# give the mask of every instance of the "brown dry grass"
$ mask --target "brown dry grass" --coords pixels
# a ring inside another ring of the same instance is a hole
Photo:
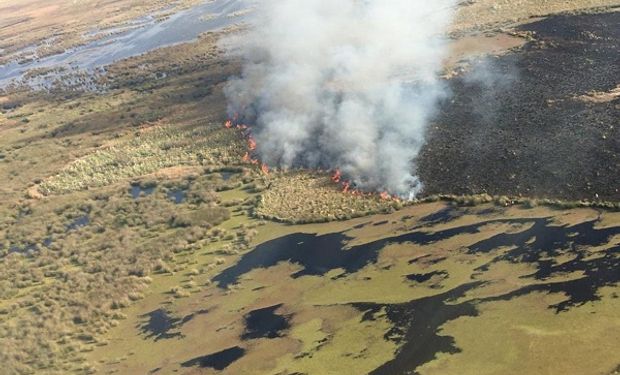
[[[620,98],[620,86],[607,92],[600,92],[594,91],[584,95],[578,97],[577,99],[584,102],[596,104],[607,103],[611,102]]]
[[[565,1],[517,0],[477,0],[475,1],[467,2],[459,8],[457,15],[457,19],[453,26],[453,31],[460,33],[471,31],[486,31],[516,23],[526,21],[531,18],[545,16],[562,12],[571,12],[589,10],[603,7],[607,8],[620,5],[620,1],[614,0],[569,0]]]

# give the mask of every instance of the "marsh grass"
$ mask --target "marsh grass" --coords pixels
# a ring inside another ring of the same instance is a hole
[[[218,82],[228,76],[228,65],[221,63],[215,53],[215,36],[205,36],[193,45],[176,46],[153,53],[159,57],[154,66],[147,62],[154,56],[139,57],[111,66],[105,84],[109,91],[98,93],[71,92],[60,88],[52,92],[32,92],[26,87],[12,87],[0,92],[0,175],[4,181],[0,199],[0,372],[11,374],[58,373],[90,373],[96,371],[97,361],[86,362],[88,352],[108,344],[104,334],[127,318],[129,308],[161,286],[151,286],[152,276],[172,279],[192,268],[202,273],[229,262],[234,251],[216,256],[205,251],[205,247],[239,249],[247,248],[253,235],[252,228],[238,228],[231,224],[229,230],[215,231],[230,220],[233,209],[243,214],[252,207],[245,199],[224,208],[217,190],[236,195],[235,189],[254,180],[253,173],[238,165],[246,146],[235,131],[223,129],[219,121],[223,106],[222,98],[210,93]],[[175,279],[174,284],[179,285],[179,297],[192,292],[207,281]],[[176,203],[168,197],[169,190],[184,190],[185,200]],[[154,190],[133,198],[131,184]],[[151,76],[161,71],[169,73],[167,78],[154,82]],[[193,258],[196,254],[205,254],[201,265]],[[220,172],[232,172],[231,178],[225,181]]]
[[[243,152],[242,144],[236,141],[236,135],[227,129],[223,129],[215,124],[211,124],[186,130],[177,130],[171,127],[163,127],[157,128],[135,138],[130,141],[111,146],[79,159],[70,164],[59,173],[43,182],[40,186],[41,192],[47,195],[52,194],[67,193],[84,189],[105,186],[126,179],[153,173],[164,168],[183,166],[199,166],[232,164],[238,162]]]
[[[612,202],[600,200],[595,200],[591,201],[587,200],[573,201],[556,199],[523,197],[495,196],[491,196],[487,193],[475,195],[434,195],[420,199],[415,203],[423,203],[439,201],[450,202],[462,206],[476,206],[491,202],[500,207],[519,206],[526,208],[533,208],[541,206],[559,209],[592,208],[597,208],[612,211],[616,211],[620,210],[620,202]]]
[[[0,334],[0,360],[8,373],[71,372],[83,373],[95,370],[95,366],[85,362],[84,354],[106,343],[101,336],[126,318],[122,311],[137,301],[143,299],[152,280],[149,275],[174,272],[192,266],[190,262],[182,263],[177,258],[197,251],[210,243],[212,236],[210,230],[230,217],[228,209],[219,206],[219,198],[213,189],[224,182],[209,175],[179,181],[175,184],[169,181],[148,179],[137,182],[155,188],[151,195],[132,198],[126,182],[86,195],[78,203],[49,201],[39,204],[36,209],[26,208],[2,226],[3,253],[0,257]],[[219,231],[217,239],[223,238],[234,247],[243,247],[251,233],[249,227],[237,232]],[[166,194],[167,186],[187,188],[188,200],[180,204],[173,202]],[[191,277],[172,293],[175,298],[185,298],[198,286]],[[36,244],[31,253],[7,252],[10,244]],[[71,223],[87,214],[89,219],[84,225],[67,230]],[[40,244],[48,237],[53,241],[47,246]],[[216,265],[224,262],[223,258],[212,260]]]
[[[251,191],[261,193],[253,213],[258,218],[293,224],[317,223],[344,220],[375,214],[393,212],[411,205],[442,201],[459,206],[473,207],[492,203],[500,207],[519,206],[525,208],[532,208],[543,206],[560,209],[587,208],[596,208],[612,211],[620,211],[620,202],[592,201],[566,201],[554,199],[540,199],[524,197],[492,196],[486,193],[471,195],[446,195],[442,194],[425,196],[409,201],[384,200],[375,195],[360,196],[342,192],[339,187],[330,180],[329,176],[318,172],[298,171],[299,172],[281,173],[266,182],[255,182],[248,187]]]
[[[343,194],[324,174],[308,172],[275,173],[263,178],[249,166],[238,164],[246,146],[235,131],[224,130],[216,118],[226,111],[217,86],[236,68],[218,60],[213,36],[203,36],[198,43],[161,50],[111,66],[105,80],[111,91],[100,96],[58,91],[50,95],[35,94],[24,89],[12,91],[1,103],[0,175],[5,183],[0,193],[0,362],[7,373],[88,373],[96,371],[100,362],[85,360],[91,350],[108,345],[107,332],[133,318],[131,306],[155,292],[182,302],[201,286],[210,285],[209,272],[233,264],[257,236],[258,220],[249,220],[250,211],[255,217],[291,223],[325,222],[399,210],[403,205],[429,201],[448,201],[470,207],[491,201],[500,206],[596,207],[620,210],[618,202],[567,202],[481,195],[464,197],[441,195],[406,203]],[[154,188],[153,194],[133,198],[130,193],[131,183]],[[344,343],[358,342],[358,316],[343,333],[353,336]],[[187,197],[178,205],[167,197],[168,190],[183,189]],[[67,231],[68,225],[87,214],[89,223]],[[30,252],[9,252],[12,245],[21,249],[32,247]],[[168,79],[154,80],[152,75],[167,72]],[[221,172],[234,173],[230,180],[224,182]],[[126,360],[128,353],[110,361]]]
[[[391,200],[383,200],[376,196],[360,196],[343,193],[337,185],[332,182],[328,175],[324,173],[304,171],[297,171],[280,174],[271,179],[264,185],[254,186],[253,191],[262,192],[255,210],[255,215],[259,218],[298,224],[316,222],[325,222],[337,220],[344,220],[377,213],[385,213],[402,208],[402,203]]]

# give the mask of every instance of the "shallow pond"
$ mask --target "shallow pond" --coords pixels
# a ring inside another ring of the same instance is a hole
[[[85,226],[89,224],[90,222],[90,217],[87,215],[82,215],[82,216],[75,218],[68,226],[67,224],[66,230],[69,231],[77,229]]]
[[[180,321],[180,319],[174,318],[168,315],[166,311],[162,309],[157,309],[145,315],[148,320],[145,324],[140,327],[142,332],[148,336],[146,337],[154,337],[155,340],[164,339],[181,336],[181,334],[177,332],[173,333],[169,333]]]
[[[351,238],[343,232],[319,235],[296,233],[265,242],[243,255],[239,261],[213,278],[221,289],[242,282],[240,277],[255,269],[273,267],[284,261],[304,267],[290,275],[294,280],[303,276],[324,276],[337,269],[344,271],[331,280],[345,278],[360,271],[369,265],[378,263],[379,254],[387,245],[400,244],[406,246],[432,245],[458,236],[479,234],[493,226],[508,225],[521,229],[517,231],[493,234],[469,245],[462,250],[470,258],[491,254],[490,261],[474,269],[481,275],[496,263],[511,264],[526,264],[536,270],[527,278],[531,281],[507,293],[455,303],[469,293],[483,287],[486,283],[474,279],[442,293],[401,303],[356,302],[348,304],[364,314],[363,321],[372,321],[383,311],[394,327],[384,337],[399,343],[400,347],[392,360],[375,369],[372,374],[413,373],[419,366],[434,359],[438,353],[455,353],[459,351],[452,337],[441,335],[441,325],[464,316],[474,317],[478,315],[477,306],[482,303],[509,299],[534,292],[565,294],[566,299],[547,308],[559,313],[598,299],[598,290],[604,286],[615,285],[620,279],[619,244],[600,251],[596,257],[589,256],[586,248],[602,246],[620,233],[620,227],[598,228],[596,219],[572,225],[558,225],[550,218],[525,218],[493,219],[434,231],[418,226],[405,233],[361,244],[349,245]],[[246,332],[243,338],[279,337],[280,331],[288,327],[287,318],[273,314],[280,306],[275,306],[253,311],[246,316]],[[413,286],[425,283],[429,289],[442,289],[440,284],[453,276],[440,268],[431,272],[404,274],[402,279]],[[427,266],[450,261],[445,257],[426,259],[424,255],[410,258],[409,264],[424,262]],[[436,216],[426,217],[428,221],[447,222],[459,216],[441,210]],[[549,282],[545,280],[575,272],[582,273],[580,278]],[[572,259],[567,261],[555,260],[570,254]]]
[[[289,321],[288,317],[276,314],[276,311],[283,305],[281,304],[276,305],[252,311],[245,316],[246,330],[241,339],[271,338],[281,337],[283,331],[289,328]]]
[[[129,57],[140,55],[158,48],[191,41],[195,39],[204,32],[219,30],[225,27],[242,22],[244,18],[242,10],[247,8],[249,2],[240,0],[217,0],[206,1],[201,4],[174,14],[160,22],[153,17],[142,17],[126,29],[108,30],[105,36],[79,47],[68,50],[63,53],[20,63],[14,62],[0,66],[0,89],[13,81],[24,81],[25,73],[33,69],[63,69],[71,71],[80,71],[93,72],[97,69]],[[45,84],[39,80],[44,79],[55,80],[59,74],[52,74],[50,78],[36,77],[32,82],[41,85]],[[102,35],[105,31],[100,30],[94,32]]]
[[[167,194],[168,198],[174,202],[176,204],[180,204],[184,202],[186,198],[187,192],[186,194],[186,190],[180,189],[173,189],[175,190],[170,190]]]
[[[241,347],[235,346],[216,353],[195,358],[180,364],[184,367],[190,367],[197,366],[205,368],[212,368],[216,370],[222,370],[240,358],[245,354],[245,350]]]
[[[131,190],[130,192],[133,199],[137,199],[142,196],[147,196],[153,194],[155,190],[155,186],[151,186],[145,187],[135,184],[137,185],[131,185]]]

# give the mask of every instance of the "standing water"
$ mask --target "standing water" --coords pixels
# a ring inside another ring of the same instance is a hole
[[[141,18],[141,21],[126,31],[112,30],[99,30],[89,35],[105,34],[109,35],[81,46],[67,50],[63,53],[21,63],[16,61],[0,66],[0,89],[12,83],[32,83],[24,76],[27,72],[33,69],[94,72],[107,65],[130,57],[135,56],[163,47],[191,41],[195,39],[201,34],[205,32],[218,30],[234,24],[243,22],[249,2],[242,0],[208,0],[198,5],[176,13],[164,20],[160,21],[152,17]],[[49,77],[53,79],[58,77]]]

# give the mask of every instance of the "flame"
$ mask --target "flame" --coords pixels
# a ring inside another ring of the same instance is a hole
[[[265,164],[263,163],[261,166],[261,170],[265,175],[269,175],[269,167]]]
[[[331,180],[335,183],[341,184],[343,193],[350,193],[357,196],[363,194],[357,190],[351,188],[351,182],[347,180],[343,181],[342,178],[342,174],[340,170],[336,169],[331,177]]]
[[[249,126],[242,124],[235,124],[238,118],[238,114],[235,114],[232,120],[227,120],[225,123],[225,127],[229,129],[233,127],[241,131],[243,136],[247,138],[247,142],[248,150],[242,158],[243,162],[259,166],[262,173],[266,175],[270,175],[270,169],[268,165],[261,162],[258,158],[253,158],[251,154],[257,149],[257,143],[254,138],[250,135]],[[341,171],[337,168],[332,174],[331,179],[333,182],[341,185],[343,194],[349,193],[357,197],[373,196],[376,193],[366,193],[351,187],[351,182],[347,180],[343,181]],[[387,191],[379,194],[379,198],[383,200],[393,200],[399,202],[399,197],[390,195]]]
[[[257,144],[255,140],[251,137],[249,137],[248,140],[248,149],[251,151],[255,151],[257,147]]]
[[[243,162],[250,163],[259,166],[261,171],[264,175],[270,175],[270,169],[268,165],[253,157],[250,155],[257,149],[257,143],[253,137],[247,133],[244,134],[247,135],[247,140],[248,150],[242,158]],[[342,179],[342,174],[340,169],[335,169],[330,179],[335,183],[342,185],[342,192],[345,194],[350,194],[356,197],[372,196],[376,193],[368,193],[352,188],[350,181]],[[389,201],[387,200],[399,201],[399,197],[390,195],[386,190],[378,195],[381,200]],[[242,124],[237,124],[235,128],[244,132],[250,127]],[[231,120],[228,120],[225,125],[227,128],[231,128],[233,123]]]
[[[348,193],[350,190],[350,182],[348,181],[344,181],[342,185],[343,185],[343,193]]]
[[[339,169],[336,169],[332,177],[331,178],[333,182],[338,183],[340,182],[341,178],[341,173]]]
[[[339,170],[337,170],[332,177],[332,181],[341,185],[342,189],[342,193],[346,194],[350,194],[356,197],[369,197],[376,196],[376,193],[368,192],[364,192],[353,187],[351,182],[347,180],[342,181],[342,176]],[[383,192],[378,195],[380,199],[388,201],[388,200],[399,201],[399,197],[390,195],[388,192]]]
[[[243,124],[238,124],[234,125],[238,118],[238,114],[235,114],[233,119],[226,121],[225,126],[227,128],[235,128],[240,131],[243,136],[247,138],[247,144],[248,148],[241,160],[246,163],[250,163],[254,165],[260,166],[260,170],[266,175],[269,175],[270,168],[265,164],[261,163],[259,159],[252,157],[253,152],[257,149],[257,144],[255,140],[249,135],[248,126]]]

